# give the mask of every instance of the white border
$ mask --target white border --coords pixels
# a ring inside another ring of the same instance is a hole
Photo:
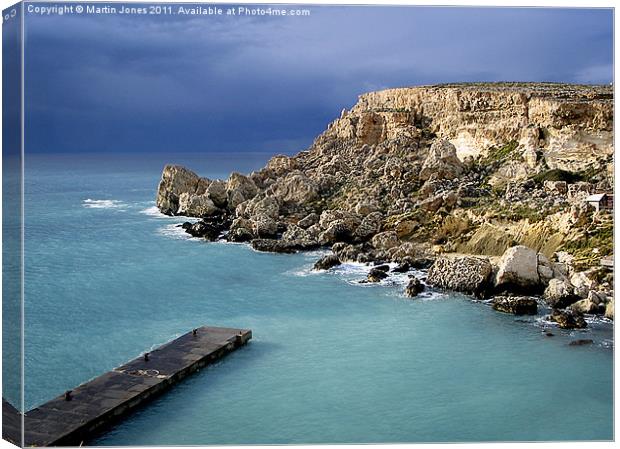
[[[618,47],[618,40],[615,30],[615,2],[602,0],[579,1],[563,0],[528,1],[510,1],[476,0],[469,2],[465,0],[448,0],[444,2],[428,0],[391,0],[387,1],[377,0],[315,0],[311,1],[283,0],[258,1],[254,0],[218,0],[220,1],[201,2],[207,4],[289,4],[312,5],[365,5],[388,6],[395,5],[418,6],[521,7],[560,7],[583,8],[614,8],[614,81],[615,79],[615,58]],[[535,444],[539,447],[552,449],[569,447],[590,448],[615,447],[615,443],[607,443],[595,442],[590,443],[576,442],[561,442],[557,443],[476,443],[470,444],[458,443],[460,448],[473,449],[482,444],[487,448],[504,447],[508,445],[512,448],[523,448],[530,447]],[[24,182],[24,120],[25,116],[24,105],[24,83],[22,82],[21,94],[22,110],[21,136],[22,140],[21,156],[22,184],[21,213],[22,224],[21,237],[22,251],[24,247],[24,204],[23,200]],[[21,328],[22,340],[21,344],[22,356],[21,364],[22,376],[22,411],[24,407],[24,359],[23,355],[24,345],[24,287],[23,250],[22,252],[22,283],[20,287],[22,299],[22,324]],[[395,447],[412,448],[448,448],[454,444],[384,444],[375,446],[389,448]],[[619,374],[615,371],[616,353],[614,349],[614,405],[618,404],[618,393],[616,387]],[[135,3],[194,3],[178,0],[147,1]],[[0,10],[7,8],[17,2],[11,0],[0,0]],[[3,440],[0,440],[0,449],[16,447]],[[24,45],[22,45],[22,81],[24,76]],[[614,412],[614,431],[618,428],[617,424],[618,414]],[[620,230],[614,228],[614,235],[615,242],[620,234]],[[24,37],[24,15],[22,10],[22,42]],[[346,445],[351,448],[363,448],[369,445]],[[339,447],[332,445],[321,445],[321,447],[330,449]],[[618,116],[615,108],[614,113],[614,129]],[[222,446],[227,449],[247,446]],[[614,134],[615,145],[618,146],[618,136]],[[294,447],[307,448],[315,447],[303,445]],[[260,449],[272,446],[251,446]],[[2,60],[2,49],[0,45],[0,63]],[[1,177],[2,162],[0,157],[0,179]],[[61,0],[47,3],[62,3],[65,1]],[[3,133],[0,129],[0,143]],[[568,413],[578,413],[578,409]],[[0,223],[2,212],[0,207]],[[615,212],[614,220],[618,219]],[[140,446],[146,449],[150,446]],[[613,96],[617,95],[616,88]],[[95,3],[94,0],[86,3]],[[2,188],[0,182],[0,195]],[[0,70],[0,82],[2,76]]]

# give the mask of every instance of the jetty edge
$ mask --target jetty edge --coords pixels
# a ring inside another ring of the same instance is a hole
[[[21,414],[3,399],[3,438],[19,446],[77,446],[85,444],[147,402],[165,391],[189,375],[220,359],[229,353],[245,345],[252,337],[252,330],[203,326],[195,329],[102,375],[79,386],[25,413],[23,417],[24,429],[23,438],[21,432]]]

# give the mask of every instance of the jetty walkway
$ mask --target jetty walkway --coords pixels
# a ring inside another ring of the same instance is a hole
[[[27,412],[24,416],[24,440],[22,445],[21,414],[3,398],[3,438],[21,446],[76,446],[84,444],[149,400],[166,390],[187,376],[246,344],[252,337],[252,330],[212,327],[199,327],[133,360],[71,390]]]

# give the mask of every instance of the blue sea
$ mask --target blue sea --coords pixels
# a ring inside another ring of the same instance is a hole
[[[180,445],[322,443],[433,442],[568,440],[609,440],[613,438],[613,324],[591,319],[588,331],[565,331],[554,328],[540,316],[525,318],[494,312],[488,305],[457,294],[430,291],[415,301],[402,296],[404,275],[377,285],[357,284],[369,268],[348,263],[329,273],[314,273],[310,268],[321,252],[281,255],[259,253],[242,244],[210,243],[190,238],[176,226],[186,220],[158,214],[154,200],[161,171],[165,163],[182,163],[204,176],[224,178],[232,171],[249,172],[264,165],[269,154],[144,155],[106,154],[98,155],[32,155],[25,158],[25,401],[27,410],[54,397],[200,325],[252,328],[254,337],[250,344],[189,378],[94,441],[95,445]],[[569,346],[570,340],[592,338],[593,345]],[[549,327],[556,336],[548,337],[541,330]]]

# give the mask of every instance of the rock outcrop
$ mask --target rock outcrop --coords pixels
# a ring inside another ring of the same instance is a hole
[[[500,260],[497,273],[495,279],[495,286],[497,290],[504,290],[530,292],[539,292],[544,285],[553,276],[553,272],[545,271],[541,275],[541,270],[550,270],[548,261],[542,255],[538,254],[533,250],[523,245],[508,248]]]
[[[318,270],[327,270],[331,268],[336,266],[341,265],[341,263],[337,255],[333,254],[328,255],[324,256],[315,263],[313,269]]]
[[[367,276],[367,281],[375,283],[381,281],[389,276],[388,274],[389,266],[385,265],[381,266],[372,267]]]
[[[516,246],[506,250],[501,259],[495,282],[497,286],[508,285],[515,285],[526,288],[539,286],[540,280],[537,269],[538,265],[537,256],[536,252],[525,246]]]
[[[193,195],[184,191],[179,197],[178,206],[176,213],[180,215],[199,217],[213,216],[222,214],[222,210],[215,205],[215,204],[207,194]]]
[[[570,282],[576,295],[582,298],[587,298],[590,290],[596,286],[596,281],[592,278],[593,272],[578,272],[571,275]]]
[[[587,324],[582,315],[578,313],[571,310],[567,310],[563,311],[559,310],[553,310],[550,316],[550,319],[558,324],[558,327],[565,329],[581,329],[587,327]]]
[[[406,123],[428,120],[430,129],[441,138],[449,140],[456,148],[458,157],[462,160],[467,156],[477,156],[492,145],[512,140],[522,143],[524,152],[529,149],[542,153],[550,168],[558,168],[571,171],[577,171],[597,162],[599,155],[613,154],[613,144],[610,138],[613,124],[613,101],[611,88],[606,86],[590,86],[519,83],[496,83],[492,84],[461,84],[392,89],[362,95],[357,105],[332,125],[342,135],[357,135],[354,120],[358,117],[368,117],[373,110],[374,136],[385,138],[395,137],[407,130],[412,133]]]
[[[575,294],[572,285],[567,280],[557,279],[551,279],[543,294],[543,298],[548,305],[554,308],[565,308],[578,301],[579,297]]]
[[[441,257],[435,261],[429,270],[427,279],[427,283],[436,287],[480,296],[484,295],[488,290],[490,286],[489,280],[492,274],[492,267],[490,262],[486,258],[482,258],[463,256],[449,258]]]
[[[496,296],[492,302],[493,309],[502,312],[517,315],[535,315],[537,312],[537,303],[535,299],[530,297],[516,296]]]
[[[464,171],[464,164],[458,159],[455,146],[446,139],[435,140],[430,148],[429,152],[422,166],[419,176],[420,179],[425,181],[432,177],[434,180],[449,179],[454,179],[461,175]]]
[[[167,165],[163,171],[161,180],[158,189],[156,204],[161,212],[168,215],[177,215],[179,211],[181,196],[186,195],[186,203],[190,196],[201,195],[205,193],[209,185],[209,180],[200,177],[190,170],[184,167],[176,165]]]
[[[405,295],[412,298],[417,296],[424,291],[425,288],[421,281],[415,277],[414,277],[412,278],[411,278],[407,285],[405,289]]]
[[[574,303],[570,306],[571,310],[579,314],[593,314],[599,312],[600,308],[598,304],[589,299],[583,299]]]
[[[195,223],[186,222],[181,225],[190,236],[202,238],[211,241],[217,240],[225,231],[229,225],[229,223],[226,218],[216,217],[208,219],[204,219]]]

